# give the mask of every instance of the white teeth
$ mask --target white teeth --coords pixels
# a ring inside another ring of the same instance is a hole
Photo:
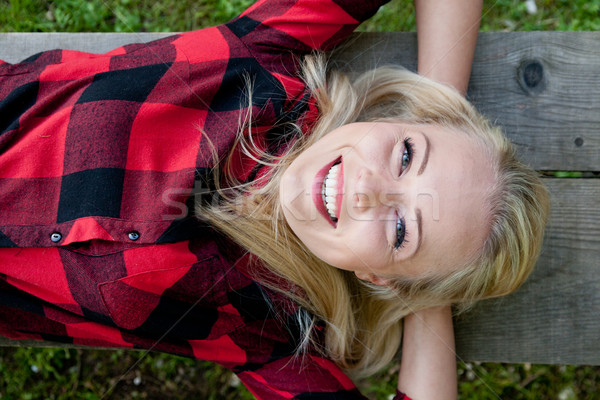
[[[327,210],[330,217],[335,221],[337,221],[337,208],[336,197],[338,193],[337,188],[337,178],[340,168],[339,164],[335,164],[337,165],[332,166],[329,171],[324,180],[323,186],[322,193],[324,204]]]
[[[325,195],[327,196],[331,196],[333,197],[337,195],[337,189],[332,186],[327,185],[327,183],[326,182],[326,186]]]
[[[328,177],[332,179],[336,179],[340,168],[339,165],[341,164],[337,164],[333,166],[332,167],[329,172],[329,176]]]

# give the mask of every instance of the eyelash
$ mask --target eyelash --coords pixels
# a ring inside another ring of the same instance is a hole
[[[404,151],[402,155],[401,162],[401,168],[400,175],[405,171],[412,161],[414,154],[414,146],[411,138],[407,137],[404,141]],[[398,217],[396,223],[396,242],[393,249],[397,250],[403,247],[407,242],[405,239],[407,235],[405,222],[404,218]],[[408,158],[406,166],[404,165],[405,159],[404,161],[405,156]]]
[[[407,234],[405,226],[406,226],[405,223],[404,218],[399,217],[397,218],[396,227],[396,242],[393,249],[397,250],[400,248],[404,247],[404,246],[407,242],[405,239]]]
[[[401,173],[403,173],[410,164],[411,163],[414,156],[414,145],[412,139],[408,136],[404,141],[404,151],[402,155],[400,164],[401,168],[400,174]],[[408,159],[406,167],[402,164],[404,164],[404,157],[407,155]]]

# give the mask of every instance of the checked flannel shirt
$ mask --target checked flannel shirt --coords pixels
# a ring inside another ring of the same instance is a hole
[[[316,50],[328,50],[347,37],[360,22],[373,14],[384,1],[326,0],[260,0],[232,22],[217,27],[175,35],[150,43],[128,45],[100,55],[64,50],[45,51],[15,65],[0,61],[0,334],[13,339],[27,338],[106,347],[146,348],[215,361],[233,370],[258,399],[363,399],[351,381],[329,360],[313,353],[297,359],[293,357],[300,335],[294,322],[297,309],[290,301],[256,283],[248,272],[248,257],[236,246],[191,215],[193,201],[212,165],[211,146],[222,156],[227,155],[237,132],[240,113],[244,112],[244,90],[248,79],[254,84],[255,140],[269,152],[285,146],[286,136],[271,129],[276,123],[299,120],[308,127],[316,114],[310,95],[297,75],[297,56]],[[251,181],[262,173],[254,162],[240,155],[236,171],[242,180]]]

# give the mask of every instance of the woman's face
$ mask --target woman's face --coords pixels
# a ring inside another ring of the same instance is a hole
[[[410,125],[393,122],[367,122],[345,125],[331,132],[299,155],[283,174],[280,189],[280,199],[286,220],[299,239],[320,259],[338,268],[355,272],[358,277],[380,283],[391,277],[417,277],[431,274],[440,275],[463,264],[481,248],[488,232],[489,220],[485,202],[493,184],[493,171],[480,146],[464,134],[431,125]]]

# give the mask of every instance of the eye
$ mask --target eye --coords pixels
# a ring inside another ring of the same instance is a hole
[[[413,143],[411,138],[406,138],[404,141],[404,150],[402,155],[401,164],[401,169],[400,173],[404,172],[408,167],[410,164],[413,157],[414,151]]]
[[[405,222],[403,218],[398,217],[397,221],[396,222],[396,242],[394,246],[396,250],[404,246],[406,233]]]

